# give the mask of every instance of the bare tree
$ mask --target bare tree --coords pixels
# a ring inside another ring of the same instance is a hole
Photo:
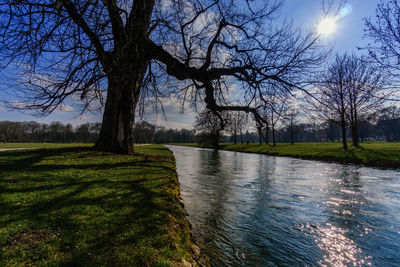
[[[191,0],[111,0],[89,1],[68,0],[16,1],[0,0],[0,53],[3,61],[17,66],[27,98],[25,108],[36,109],[46,115],[66,101],[83,100],[83,109],[89,109],[93,103],[104,104],[102,128],[96,147],[101,150],[133,153],[133,131],[136,108],[140,99],[156,102],[158,98],[170,94],[169,87],[183,102],[189,101],[194,105],[203,101],[207,108],[222,120],[220,113],[227,110],[241,111],[253,114],[260,125],[265,121],[258,113],[259,104],[265,94],[266,85],[278,85],[285,90],[304,88],[306,76],[321,59],[315,34],[303,34],[290,24],[276,20],[278,11],[283,2],[279,0],[263,1]],[[243,105],[229,104],[227,98],[231,83],[240,84],[244,92]]]
[[[398,77],[400,69],[400,15],[400,1],[381,1],[378,5],[376,11],[376,17],[375,22],[369,18],[364,19],[366,29],[365,30],[365,36],[371,39],[371,41],[366,48],[373,59],[379,64],[381,68]]]
[[[275,92],[269,92],[268,99],[263,108],[263,115],[265,119],[268,123],[266,124],[265,131],[265,138],[267,145],[269,142],[269,128],[271,128],[272,140],[272,146],[275,147],[276,145],[276,130],[279,126],[288,108],[288,93],[284,90],[280,91],[275,89]]]
[[[299,112],[295,107],[289,105],[283,116],[284,124],[286,124],[288,128],[290,137],[290,141],[293,146],[294,143],[294,137],[296,129],[296,125]]]
[[[210,143],[215,149],[219,148],[219,144],[221,137],[223,131],[229,119],[228,113],[226,112],[221,113],[220,116],[223,117],[222,124],[220,118],[220,117],[215,115],[212,111],[208,110],[204,110],[199,112],[195,119],[195,130],[200,139],[199,142],[207,144]]]
[[[344,149],[347,149],[346,136],[346,128],[348,124],[351,127],[353,146],[359,146],[358,126],[360,117],[372,112],[390,97],[392,93],[385,84],[379,69],[360,58],[345,54],[342,56],[337,55],[335,61],[328,69],[322,83],[318,86],[316,97],[311,101],[316,111],[328,121],[335,121],[340,125],[341,129]]]
[[[344,63],[346,70],[345,86],[346,90],[346,98],[348,108],[347,115],[352,132],[352,140],[354,146],[359,146],[359,138],[358,131],[359,119],[362,115],[366,115],[372,112],[382,105],[392,94],[385,85],[381,75],[379,69],[357,57],[344,55]]]
[[[237,135],[240,134],[241,138],[241,143],[243,143],[243,137],[242,139],[243,131],[243,130],[247,122],[247,117],[245,113],[241,112],[233,112],[229,114],[227,130],[230,132],[233,137],[234,141],[234,144],[237,144]]]
[[[348,150],[346,133],[347,123],[347,112],[348,108],[347,93],[345,85],[346,73],[345,63],[346,59],[337,55],[333,64],[328,67],[320,82],[316,86],[315,91],[312,97],[308,99],[311,104],[312,110],[325,120],[334,121],[341,127],[343,149]]]
[[[268,142],[267,140],[263,134],[262,129],[263,127],[261,123],[256,122],[256,127],[259,139],[259,144],[261,145],[262,143],[263,138],[266,142]],[[268,128],[268,125],[266,122],[267,126]]]

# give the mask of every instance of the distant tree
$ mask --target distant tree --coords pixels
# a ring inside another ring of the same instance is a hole
[[[154,143],[155,140],[156,126],[148,122],[143,120],[144,121],[137,122],[135,125],[134,138],[135,142],[139,143]]]
[[[325,126],[326,138],[327,141],[333,142],[336,140],[340,140],[340,128],[338,128],[338,126],[337,122],[329,120],[325,122]]]
[[[343,149],[348,150],[346,133],[347,123],[347,114],[348,106],[346,86],[345,87],[346,79],[346,65],[345,67],[346,58],[337,55],[332,65],[330,65],[323,76],[321,76],[321,80],[316,87],[313,98],[309,98],[313,111],[323,117],[323,119],[335,122],[341,127]]]
[[[227,129],[233,137],[234,144],[237,144],[237,135],[240,134],[241,139],[241,143],[243,143],[243,139],[242,134],[243,136],[243,130],[247,121],[247,117],[245,113],[241,112],[232,112],[230,113],[229,113]]]
[[[49,125],[45,124],[41,124],[33,121],[27,122],[20,122],[0,121],[0,137],[6,141],[13,142],[49,142],[60,143],[83,142],[94,143],[98,136],[100,127],[100,123],[88,123],[79,125],[75,128],[70,124],[65,125],[60,122],[53,122]]]
[[[246,131],[244,137],[245,142],[255,142],[253,141],[257,139],[254,138],[252,138],[252,134],[247,130]],[[257,136],[255,137],[257,138]]]
[[[78,125],[75,131],[76,138],[77,142],[78,140],[81,142],[90,142],[90,124],[89,123]]]
[[[195,131],[186,129],[182,129],[178,131],[177,132],[179,137],[180,135],[180,142],[185,143],[189,143],[194,142],[194,132]]]
[[[342,56],[337,55],[334,63],[328,69],[322,79],[323,81],[317,87],[316,97],[311,100],[315,111],[323,116],[325,120],[332,122],[336,122],[340,125],[344,149],[347,149],[346,136],[346,128],[348,124],[351,129],[353,145],[358,147],[359,143],[359,132],[358,134],[359,118],[362,116],[366,116],[384,103],[389,98],[392,93],[385,85],[380,71],[376,67],[357,57],[345,54]]]
[[[52,122],[49,126],[50,138],[51,142],[57,143],[61,143],[62,142],[62,138],[64,131],[64,126],[61,122],[57,121],[58,122]],[[82,133],[83,135],[83,132]]]
[[[359,145],[359,130],[358,132],[359,118],[362,116],[367,116],[367,114],[372,112],[383,104],[389,97],[391,93],[386,87],[380,71],[376,67],[361,59],[354,56],[350,56],[344,55],[342,63],[345,69],[345,81],[347,108],[348,106],[347,115],[352,132],[352,139],[354,147]]]
[[[285,112],[283,116],[284,120],[284,123],[287,125],[290,137],[290,142],[293,146],[294,142],[294,136],[298,129],[297,130],[296,124],[299,112],[297,109],[292,106],[289,106],[287,110]]]
[[[372,123],[372,122],[369,118],[371,114],[370,114],[366,117],[362,117],[360,118],[358,128],[359,138],[361,142],[367,141],[376,140],[379,138],[379,134],[381,131],[376,124]]]
[[[195,129],[199,138],[198,142],[202,143],[211,144],[214,148],[218,148],[222,133],[228,120],[228,113],[223,113],[217,116],[212,112],[208,110],[204,110],[199,112],[195,119]]]
[[[269,133],[269,125],[271,129],[272,139],[273,143],[272,146],[276,147],[276,129],[282,121],[283,116],[284,117],[285,113],[288,109],[288,94],[284,91],[275,91],[274,93],[270,92],[268,97],[268,101],[264,103],[263,110],[263,118],[267,121],[265,129],[266,130],[265,135],[265,140],[268,145]]]
[[[50,142],[49,135],[50,137],[50,134],[49,125],[45,124],[42,124],[41,131],[41,142]]]
[[[400,141],[400,109],[396,106],[391,106],[383,108],[376,112],[375,118],[377,118],[377,124],[380,129],[382,129],[387,141],[391,142],[394,141]]]
[[[69,143],[73,142],[74,130],[73,126],[72,125],[68,123],[69,124],[65,125],[65,134],[63,142]]]

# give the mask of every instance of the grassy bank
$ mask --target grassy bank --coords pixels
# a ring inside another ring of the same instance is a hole
[[[161,146],[145,146],[135,148],[139,154],[134,156],[122,155],[94,151],[87,147],[74,147],[69,146],[61,148],[9,151],[0,151],[0,266],[180,266],[189,263],[193,263],[199,252],[197,247],[193,244],[187,220],[179,200],[179,188],[173,155],[169,150]]]
[[[0,143],[0,149],[11,149],[18,148],[16,149],[25,148],[33,149],[35,148],[48,149],[57,148],[86,147],[92,147],[93,145],[94,144],[80,143]]]
[[[348,152],[342,149],[341,144],[335,143],[298,143],[293,145],[287,144],[279,144],[275,147],[270,146],[265,144],[261,145],[257,144],[236,144],[221,144],[219,149],[234,151],[282,156],[286,156],[309,159],[328,161],[333,161],[343,163],[350,163],[385,168],[400,168],[400,143],[394,143],[379,142],[375,143],[364,143],[358,148],[350,146]],[[192,143],[193,144],[175,144],[178,145],[193,146],[197,147],[200,145]]]

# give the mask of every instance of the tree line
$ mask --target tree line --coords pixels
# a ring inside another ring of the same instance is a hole
[[[34,122],[35,121],[25,122],[0,121],[0,142],[49,143],[95,143],[99,135],[101,127],[101,123],[87,123],[75,126],[68,124],[64,124],[60,122],[53,122],[49,124]],[[175,129],[167,129],[164,127],[157,126],[145,121],[135,122],[135,142],[140,144],[147,143],[189,143],[195,141],[195,133],[193,130],[183,129],[179,130]]]
[[[205,119],[208,112],[203,112],[203,122],[197,117],[194,129],[170,129],[152,124],[146,121],[135,122],[135,143],[156,143],[160,144],[173,143],[191,143],[195,142],[217,146],[219,142],[239,143],[243,144],[250,143],[265,143],[269,140],[286,143],[305,142],[339,142],[342,138],[342,128],[334,121],[326,121],[321,123],[299,122],[294,115],[282,117],[278,122],[279,126],[273,131],[269,131],[267,138],[256,130],[251,119],[247,117],[242,113],[231,113],[227,118],[225,128],[221,130],[218,118],[211,116],[215,122]],[[101,127],[101,123],[87,123],[76,126],[55,122],[48,124],[33,122],[22,122],[0,121],[0,142],[37,142],[60,143],[93,143],[97,140]],[[358,135],[361,142],[374,141],[386,141],[391,142],[400,141],[400,109],[396,106],[389,106],[376,110],[367,117],[361,117],[358,121]],[[350,127],[346,129],[346,136],[353,136]]]
[[[53,122],[49,124],[39,123],[33,121],[27,122],[0,121],[0,142],[15,142],[44,143],[42,142],[51,143],[70,143],[74,142],[81,143],[92,143],[97,140],[101,127],[101,123],[87,123],[76,126],[75,127],[70,124],[64,124],[60,122]]]
[[[276,142],[290,143],[301,142],[340,142],[347,141],[347,137],[355,138],[353,131],[357,131],[357,138],[358,142],[383,141],[391,142],[400,141],[400,109],[396,106],[388,106],[375,109],[368,113],[360,113],[357,122],[357,127],[352,127],[346,123],[346,126],[343,133],[342,124],[338,121],[330,119],[324,120],[321,122],[299,122],[299,117],[298,113],[293,113],[289,108],[289,115],[277,114],[278,119],[271,125],[272,129],[258,128],[250,118],[243,117],[240,124],[237,123],[236,114],[226,114],[224,128],[222,128],[217,117],[210,112],[204,111],[199,113],[196,119],[195,126],[196,133],[195,138],[196,142],[211,145],[217,148],[219,142],[243,143],[265,143],[275,147]],[[248,131],[256,127],[256,131]]]

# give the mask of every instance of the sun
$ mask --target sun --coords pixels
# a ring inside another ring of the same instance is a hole
[[[318,33],[325,36],[328,36],[332,34],[336,31],[337,27],[337,21],[335,18],[331,17],[325,17],[318,25]]]

